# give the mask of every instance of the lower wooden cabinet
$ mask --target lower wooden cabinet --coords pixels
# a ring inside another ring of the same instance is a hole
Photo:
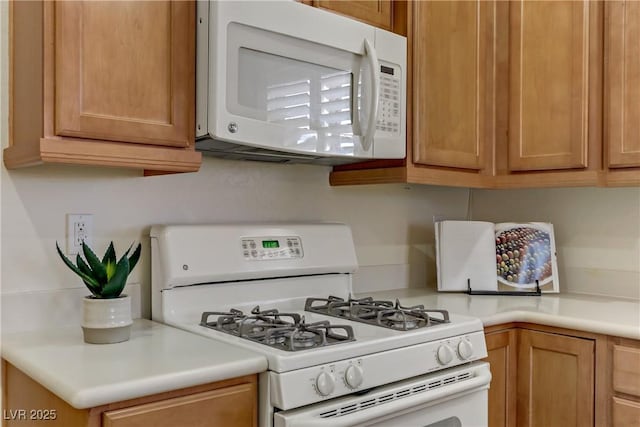
[[[251,427],[257,426],[257,379],[255,375],[242,377],[134,399],[82,410],[75,409],[12,365],[4,361],[3,378],[3,427],[21,426],[78,427]]]
[[[203,392],[117,410],[104,412],[102,418],[102,426],[107,427],[143,427],[147,426],[162,427],[211,425],[212,426],[252,426],[253,414],[251,410],[255,397],[252,392],[252,384],[246,383],[205,392]]]
[[[585,332],[525,323],[511,323],[487,327],[486,334],[488,356],[486,360],[491,364],[492,380],[489,396],[489,427],[543,427],[591,426],[640,427],[640,342]]]
[[[612,425],[616,427],[640,427],[640,342],[618,338],[614,338],[609,341],[610,370],[612,373],[612,393],[610,401],[611,405],[611,409]]]
[[[494,427],[516,426],[516,365],[517,361],[516,334],[515,328],[486,334],[486,341],[488,355],[487,360],[490,364],[492,379],[489,394],[489,426]]]
[[[518,373],[517,396],[517,425],[523,427],[534,427],[539,426],[578,427],[594,425],[594,397],[595,387],[594,356],[595,345],[593,340],[531,330],[521,329],[518,333]]]

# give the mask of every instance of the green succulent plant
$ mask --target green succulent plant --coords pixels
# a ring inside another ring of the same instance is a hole
[[[90,248],[83,241],[82,249],[86,262],[78,253],[76,259],[76,266],[65,256],[56,241],[56,246],[58,253],[66,265],[81,278],[94,297],[100,299],[117,298],[122,292],[129,274],[135,267],[139,259],[141,252],[141,244],[138,245],[130,256],[128,256],[133,247],[133,243],[116,263],[116,254],[112,241],[110,244],[101,261]]]

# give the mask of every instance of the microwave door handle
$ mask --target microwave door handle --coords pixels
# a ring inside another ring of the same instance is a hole
[[[369,115],[367,123],[367,127],[364,136],[361,140],[361,144],[364,151],[368,151],[371,147],[376,129],[376,121],[378,114],[378,106],[380,86],[380,82],[378,70],[379,68],[379,63],[375,49],[371,44],[368,39],[365,38],[364,43],[366,57],[368,58],[372,76],[371,74],[373,84],[370,108],[369,109]]]

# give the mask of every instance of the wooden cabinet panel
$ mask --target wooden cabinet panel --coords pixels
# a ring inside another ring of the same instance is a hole
[[[2,366],[3,407],[5,411],[3,426],[9,427],[16,426],[45,425],[53,427],[177,427],[216,427],[220,426],[239,427],[257,427],[257,375],[252,375],[170,391],[86,409],[75,409],[44,387],[3,359]],[[31,422],[28,416],[32,410],[38,411],[49,418]]]
[[[375,26],[389,30],[392,30],[392,4],[391,0],[358,0],[354,1],[334,0],[312,0],[312,5],[322,8],[331,10],[342,14],[347,15]]]
[[[413,76],[414,164],[482,170],[485,146],[492,146],[493,124],[493,53],[495,33],[495,2],[479,1],[453,1],[418,2],[414,4]]]
[[[510,3],[509,27],[510,41],[509,168],[513,171],[579,168],[587,167],[587,160],[589,88],[589,23],[590,1],[519,1]]]
[[[186,427],[207,426],[252,427],[255,422],[255,396],[256,392],[254,384],[242,384],[225,388],[161,401],[103,413],[103,427],[168,427],[181,426]]]
[[[524,427],[544,426],[549,427],[578,427],[594,425],[594,354],[595,346],[592,340],[578,338],[523,329],[519,331],[518,358],[517,425]]]
[[[195,84],[195,39],[192,34],[195,23],[195,2],[144,2],[132,1],[98,2],[31,1],[27,2],[11,2],[9,7],[10,37],[9,147],[4,150],[3,159],[8,169],[50,163],[113,166],[167,172],[192,172],[199,170],[202,155],[194,148]]]
[[[615,427],[640,427],[640,403],[615,397],[613,398],[612,419],[612,425]]]
[[[614,391],[629,394],[635,396],[640,397],[640,348],[634,348],[617,345],[613,345],[613,387]]]
[[[616,337],[608,337],[608,353],[609,359],[606,366],[609,382],[609,393],[607,401],[610,418],[610,424],[615,427],[640,427],[640,341]]]
[[[517,378],[516,363],[517,359],[516,336],[516,329],[512,329],[486,334],[486,341],[488,356],[485,360],[490,363],[492,378],[489,393],[489,427],[504,427],[516,425],[516,382]]]
[[[188,40],[194,36],[188,29],[195,26],[193,8],[189,2],[144,1],[124,2],[61,2],[55,4],[55,135],[119,141],[149,143],[187,148],[193,139],[194,113],[193,97],[194,85],[194,45]]]
[[[605,48],[606,62],[605,88],[607,92],[605,110],[606,120],[605,146],[608,151],[608,167],[613,168],[640,167],[640,2],[632,1],[607,1],[605,5],[606,9],[606,44]]]

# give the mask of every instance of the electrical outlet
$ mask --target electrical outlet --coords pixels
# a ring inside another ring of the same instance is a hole
[[[80,253],[82,249],[82,242],[84,241],[87,245],[92,246],[93,230],[93,219],[92,214],[67,214],[67,226],[66,230],[67,254],[72,255]]]

